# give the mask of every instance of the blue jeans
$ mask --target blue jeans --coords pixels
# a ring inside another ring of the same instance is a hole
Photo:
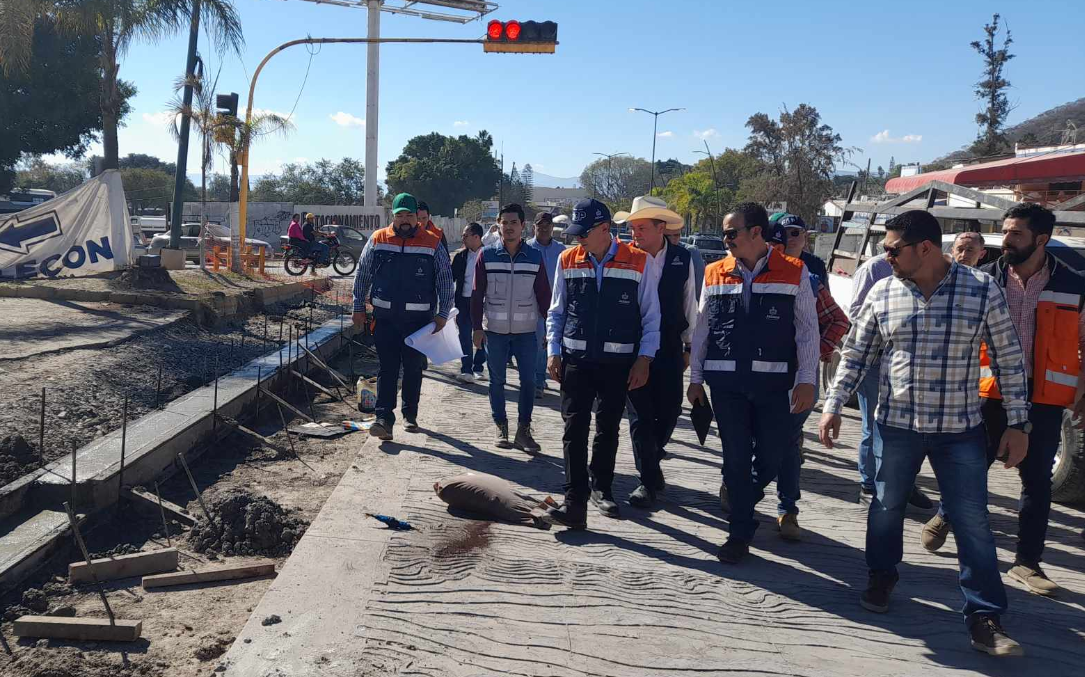
[[[867,489],[873,491],[874,487],[875,461],[876,448],[881,445],[878,428],[875,423],[875,411],[877,406],[880,386],[880,368],[875,366],[870,369],[859,386],[857,394],[861,414],[862,430],[858,451],[858,467],[862,486]]]
[[[776,478],[782,455],[791,438],[792,426],[779,424],[791,416],[788,392],[748,393],[724,386],[717,375],[709,373],[705,379],[711,391],[710,397],[723,449],[723,475],[731,507],[730,520],[730,539],[750,543],[758,526],[754,507],[764,496],[764,488]]]
[[[473,346],[473,331],[469,303],[457,301],[457,307],[459,311],[456,318],[459,342],[464,355],[461,359],[461,374],[481,373],[486,362],[486,351],[485,340],[482,348],[475,350]],[[475,352],[472,360],[472,351]]]
[[[791,414],[791,423],[792,427],[790,444],[783,454],[776,482],[778,499],[778,513],[781,517],[786,514],[799,514],[797,503],[801,498],[800,485],[800,478],[802,459],[801,453],[804,431],[804,425],[813,411],[813,406],[804,412]],[[816,397],[819,390],[820,373],[815,372],[815,379],[814,388]]]
[[[489,398],[494,421],[498,423],[508,423],[505,407],[505,392],[507,361],[510,356],[515,358],[520,380],[518,423],[523,424],[530,424],[534,405],[535,374],[534,370],[537,348],[535,333],[515,334],[500,334],[486,331],[487,353],[487,362],[489,369]]]
[[[376,321],[374,343],[379,357],[378,391],[375,409],[376,418],[393,425],[396,419],[394,412],[400,380],[400,369],[402,366],[402,415],[411,420],[417,417],[425,358],[423,354],[405,345],[405,339],[429,321],[402,323],[382,317]]]
[[[881,442],[875,448],[875,495],[870,505],[867,522],[866,557],[870,572],[894,572],[903,555],[903,527],[905,510],[924,457],[928,458],[937,478],[947,514],[953,524],[960,567],[959,583],[965,599],[963,613],[969,626],[980,616],[998,616],[1007,610],[1007,599],[999,571],[994,538],[988,521],[987,498],[987,441],[984,426],[980,425],[964,433],[923,434],[900,428],[878,424]]]
[[[538,356],[536,365],[535,380],[535,384],[537,388],[544,388],[547,381],[547,365],[548,359],[546,341],[546,326],[545,319],[540,319],[536,332],[536,337],[538,348]]]

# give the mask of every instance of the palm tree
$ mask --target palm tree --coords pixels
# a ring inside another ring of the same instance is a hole
[[[25,70],[30,63],[34,21],[39,16],[51,16],[63,32],[95,36],[101,44],[99,62],[102,78],[100,101],[103,125],[104,168],[117,168],[119,164],[118,126],[125,110],[126,84],[119,79],[120,60],[135,41],[156,42],[188,26],[194,2],[200,4],[202,18],[220,51],[228,50],[240,53],[243,42],[240,20],[231,0],[0,0],[0,65],[6,74]]]
[[[216,131],[216,139],[227,151],[231,174],[230,202],[239,202],[239,186],[238,159],[240,151],[251,149],[252,143],[265,136],[278,135],[286,135],[295,130],[291,115],[283,116],[269,111],[254,111],[247,127],[244,119],[221,116]]]

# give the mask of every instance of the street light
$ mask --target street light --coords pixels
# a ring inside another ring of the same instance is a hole
[[[613,180],[612,167],[612,158],[618,156],[628,156],[628,153],[622,152],[611,154],[597,152],[593,152],[594,155],[602,156],[608,158],[608,173],[607,177],[608,183],[612,184]]]
[[[722,207],[720,200],[718,189],[718,184],[714,162],[714,158],[707,143],[707,140],[704,140],[706,150],[704,151],[695,150],[694,153],[705,154],[709,157],[713,180],[713,184],[717,207],[715,217],[713,224],[714,227],[719,225],[720,211]]]
[[[655,161],[656,145],[658,121],[658,117],[663,114],[676,111],[684,111],[686,108],[673,108],[660,111],[652,111],[645,109],[632,107],[628,109],[631,112],[645,112],[654,116],[653,133],[651,178],[649,194],[654,187]]]

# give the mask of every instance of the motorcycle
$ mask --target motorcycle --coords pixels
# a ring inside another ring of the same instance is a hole
[[[319,261],[305,252],[290,244],[284,244],[282,248],[284,253],[284,269],[289,275],[296,276],[302,275],[311,267],[314,273],[319,268],[330,266],[340,275],[345,276],[353,273],[357,265],[357,261],[354,255],[348,251],[340,248],[340,242],[336,236],[332,235],[322,238],[322,242],[328,247],[328,261]]]

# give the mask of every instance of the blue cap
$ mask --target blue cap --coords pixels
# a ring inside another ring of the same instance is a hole
[[[599,224],[610,221],[611,215],[606,205],[594,199],[585,199],[578,202],[574,207],[570,225],[564,231],[565,235],[582,236]]]
[[[769,225],[768,229],[763,232],[766,241],[770,243],[785,245],[787,244],[787,240],[786,227],[779,222]]]
[[[807,226],[804,221],[800,216],[792,214],[785,214],[779,219],[777,224],[785,228],[792,228],[796,227],[801,228],[804,230],[808,230]]]

